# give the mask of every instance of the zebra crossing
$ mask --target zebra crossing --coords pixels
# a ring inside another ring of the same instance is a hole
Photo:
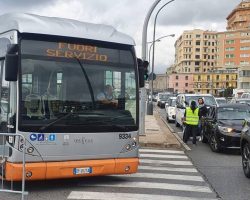
[[[205,200],[216,200],[216,195],[205,181],[199,172],[194,167],[189,159],[183,151],[170,150],[140,149],[140,164],[138,173],[129,175],[117,175],[109,176],[94,182],[85,182],[79,185],[78,191],[71,191],[67,199],[100,200],[114,200],[119,198],[121,200],[146,200],[150,199],[165,200],[196,200],[200,199]]]

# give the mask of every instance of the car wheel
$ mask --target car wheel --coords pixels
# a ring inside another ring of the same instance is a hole
[[[208,141],[208,140],[204,135],[204,131],[202,129],[201,133],[201,137],[200,135],[202,143],[207,143]]]
[[[175,125],[176,127],[180,127],[180,125],[175,119]]]
[[[212,134],[210,138],[209,145],[210,143],[210,147],[213,152],[220,152],[221,148],[214,134]]]
[[[243,148],[242,153],[242,165],[244,173],[247,178],[250,178],[250,150],[249,145],[250,144],[246,143]]]

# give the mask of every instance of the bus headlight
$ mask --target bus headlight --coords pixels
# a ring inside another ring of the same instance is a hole
[[[27,147],[27,151],[29,154],[33,153],[34,149],[33,147],[29,147],[28,149]]]

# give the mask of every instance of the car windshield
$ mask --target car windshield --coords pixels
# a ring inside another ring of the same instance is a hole
[[[219,105],[223,104],[226,104],[228,102],[224,99],[216,99],[216,100]]]
[[[191,101],[194,101],[192,100],[196,101],[197,105],[198,104],[198,100],[199,98],[203,98],[206,105],[213,106],[211,105],[216,105],[216,102],[214,97],[212,96],[186,96],[186,102],[188,102],[190,106]]]
[[[219,121],[220,120],[243,120],[250,117],[250,110],[245,108],[246,109],[242,108],[219,108],[218,111],[217,116]]]
[[[176,100],[175,99],[171,99],[170,101],[170,105],[168,105],[174,107],[176,104]]]
[[[159,97],[160,100],[164,101],[168,100],[169,96],[169,95],[164,94],[160,94]]]

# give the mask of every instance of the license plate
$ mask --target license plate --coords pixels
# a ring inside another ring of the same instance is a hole
[[[92,167],[86,167],[84,168],[75,168],[73,169],[73,173],[74,175],[85,174],[91,174],[92,172]]]

